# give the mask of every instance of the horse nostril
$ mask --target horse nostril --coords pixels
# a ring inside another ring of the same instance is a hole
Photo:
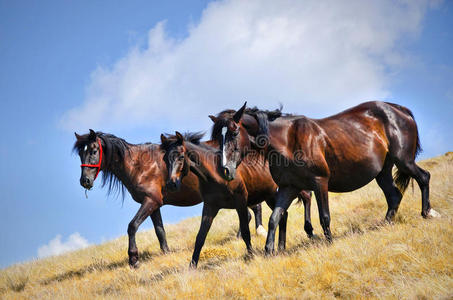
[[[82,178],[81,181],[82,185],[88,185],[90,182],[90,180],[86,177]]]

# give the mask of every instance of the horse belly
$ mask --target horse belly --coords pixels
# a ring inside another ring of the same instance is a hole
[[[363,163],[359,163],[343,164],[341,169],[335,170],[331,170],[329,181],[329,191],[336,192],[348,192],[353,191],[362,187],[371,182],[381,171],[384,163],[384,159],[381,160],[372,163],[371,164],[369,160]]]
[[[186,190],[182,189],[181,191],[177,192],[168,192],[166,196],[165,198],[164,196],[164,205],[169,205],[185,207],[186,206],[193,206],[198,204],[202,202],[201,194],[197,191]]]
[[[232,209],[236,207],[233,195],[228,189],[227,187],[221,184],[211,183],[206,183],[201,185],[201,189],[203,201],[207,204],[215,206],[219,208],[223,208]]]
[[[336,147],[326,153],[326,161],[328,165],[330,173],[329,184],[329,190],[335,192],[349,192],[362,187],[372,181],[382,170],[388,151],[388,142],[382,132],[377,129],[379,125],[375,125],[368,128],[364,127],[361,131],[355,132],[352,127],[349,134],[343,135],[339,133],[335,137],[330,139]]]
[[[212,205],[219,208],[230,209],[235,209],[236,207],[233,197],[227,194],[217,193],[206,193],[208,194],[203,194],[204,203]]]
[[[358,189],[366,185],[372,181],[377,175],[380,172],[376,172],[378,173],[374,175],[362,176],[350,175],[343,178],[330,178],[329,181],[329,191],[334,192],[340,193],[341,192],[350,192]]]

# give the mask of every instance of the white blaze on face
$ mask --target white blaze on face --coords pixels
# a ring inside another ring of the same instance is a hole
[[[223,158],[222,162],[224,168],[226,166],[227,160],[225,150],[225,141],[226,137],[227,127],[223,127],[222,130],[222,140],[223,138],[222,147]]]
[[[85,153],[87,150],[87,145],[85,145],[84,150]]]

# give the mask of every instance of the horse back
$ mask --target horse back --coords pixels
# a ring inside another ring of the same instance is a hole
[[[315,120],[326,132],[330,141],[337,145],[341,142],[348,144],[344,147],[340,147],[339,150],[363,151],[378,150],[380,149],[394,157],[399,156],[402,149],[408,150],[411,157],[418,151],[419,145],[417,127],[412,112],[404,106],[386,102],[373,101],[366,102],[335,115],[324,119]]]

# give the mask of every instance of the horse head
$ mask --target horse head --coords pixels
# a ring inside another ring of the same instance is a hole
[[[235,179],[237,166],[239,166],[243,158],[247,153],[250,148],[250,142],[247,131],[243,125],[243,117],[246,106],[246,102],[238,111],[227,111],[220,113],[217,117],[210,115],[209,117],[214,123],[211,139],[217,143],[219,147],[219,151],[221,152],[221,174],[226,180],[230,181]]]
[[[88,134],[80,135],[76,133],[75,134],[77,140],[74,146],[74,150],[77,151],[81,161],[81,172],[80,183],[84,188],[89,189],[93,188],[93,184],[99,173],[101,169],[103,152],[102,143],[101,139],[98,137],[96,132],[91,129]]]

